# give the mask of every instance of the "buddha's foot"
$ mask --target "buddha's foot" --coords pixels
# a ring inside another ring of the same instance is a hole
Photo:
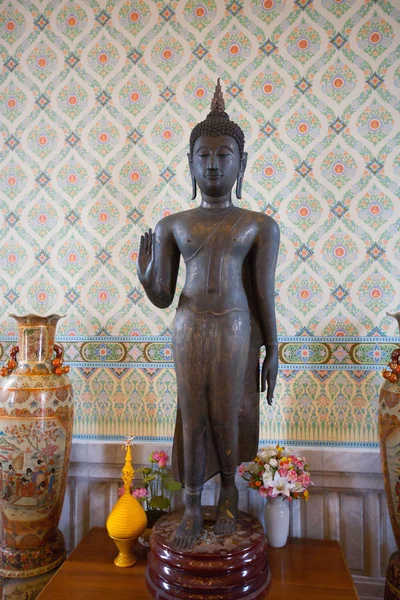
[[[203,523],[203,516],[202,516],[201,508],[198,510],[190,509],[186,509],[182,519],[171,542],[172,547],[178,550],[188,549],[192,547],[201,531]]]
[[[232,484],[226,487],[222,487],[221,490],[218,504],[216,521],[214,527],[214,531],[216,535],[225,534],[231,534],[235,532],[236,528],[237,513],[238,495],[238,491],[233,481]]]

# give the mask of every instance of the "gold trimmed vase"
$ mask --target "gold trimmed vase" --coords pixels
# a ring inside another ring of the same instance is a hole
[[[62,366],[63,348],[55,342],[55,333],[59,315],[40,316],[34,315],[19,316],[11,315],[17,320],[18,345],[11,349],[11,360],[1,369],[0,388],[0,493],[2,501],[3,537],[0,547],[0,576],[11,578],[32,577],[52,570],[65,560],[65,546],[63,536],[58,527],[65,493],[72,438],[73,420],[73,399],[72,388],[67,373],[69,369]]]
[[[384,370],[383,375],[386,380],[380,391],[378,411],[378,425],[381,461],[387,502],[391,524],[397,547],[397,551],[391,555],[387,570],[384,596],[385,600],[400,600],[400,594],[400,347],[392,352],[388,368]],[[393,314],[386,313],[395,318],[400,326],[400,312]]]
[[[382,372],[386,380],[381,387],[378,410],[378,424],[381,461],[384,479],[386,496],[392,528],[398,549],[400,550],[400,367],[398,375],[396,372],[400,362],[400,348],[392,352],[389,369]],[[388,315],[397,319],[400,328],[400,313]]]

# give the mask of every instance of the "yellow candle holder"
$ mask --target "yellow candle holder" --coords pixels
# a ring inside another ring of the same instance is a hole
[[[124,493],[115,505],[108,518],[106,523],[106,527],[109,535],[114,541],[119,551],[118,556],[114,559],[114,564],[119,567],[127,567],[132,566],[138,561],[133,552],[136,542],[147,526],[147,519],[145,511],[138,501],[132,495],[130,490],[134,473],[132,465],[131,449],[132,437],[128,437],[125,443],[126,454],[125,455],[125,462],[122,472],[122,479],[124,483]]]

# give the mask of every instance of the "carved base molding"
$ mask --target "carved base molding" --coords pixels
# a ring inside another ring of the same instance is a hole
[[[390,554],[396,549],[388,516],[381,472],[379,451],[374,449],[350,449],[298,447],[290,447],[298,454],[307,458],[315,487],[311,489],[309,502],[292,502],[290,535],[296,537],[339,540],[361,599],[366,600],[383,598],[384,580],[386,568]],[[104,526],[106,519],[117,499],[117,491],[121,483],[120,474],[124,459],[124,451],[120,443],[74,442],[72,452],[67,491],[60,526],[64,534],[68,551],[72,550],[92,526]],[[240,500],[239,508],[263,520],[263,499],[253,491],[246,488],[242,479],[237,479]],[[171,455],[171,443],[140,442],[132,450],[134,466],[148,465],[148,456],[154,450],[164,449]],[[217,503],[219,484],[217,477],[207,483],[203,492],[203,503],[211,505]],[[175,497],[174,508],[183,504],[183,493]]]

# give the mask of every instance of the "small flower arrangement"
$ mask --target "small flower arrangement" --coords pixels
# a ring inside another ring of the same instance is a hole
[[[259,452],[254,460],[247,464],[243,464],[239,466],[238,472],[248,483],[248,487],[256,490],[264,498],[271,497],[282,496],[290,502],[294,499],[298,499],[304,497],[307,502],[308,498],[308,487],[312,484],[306,459],[295,456],[290,450],[282,446],[276,445],[267,447]]]
[[[174,480],[167,466],[169,458],[168,454],[164,451],[150,453],[149,460],[151,467],[139,468],[143,475],[142,486],[139,488],[132,488],[131,493],[143,506],[146,511],[153,510],[162,511],[169,510],[171,505],[171,497],[173,493],[181,489],[181,484]],[[120,488],[118,493],[123,493],[124,489]]]

